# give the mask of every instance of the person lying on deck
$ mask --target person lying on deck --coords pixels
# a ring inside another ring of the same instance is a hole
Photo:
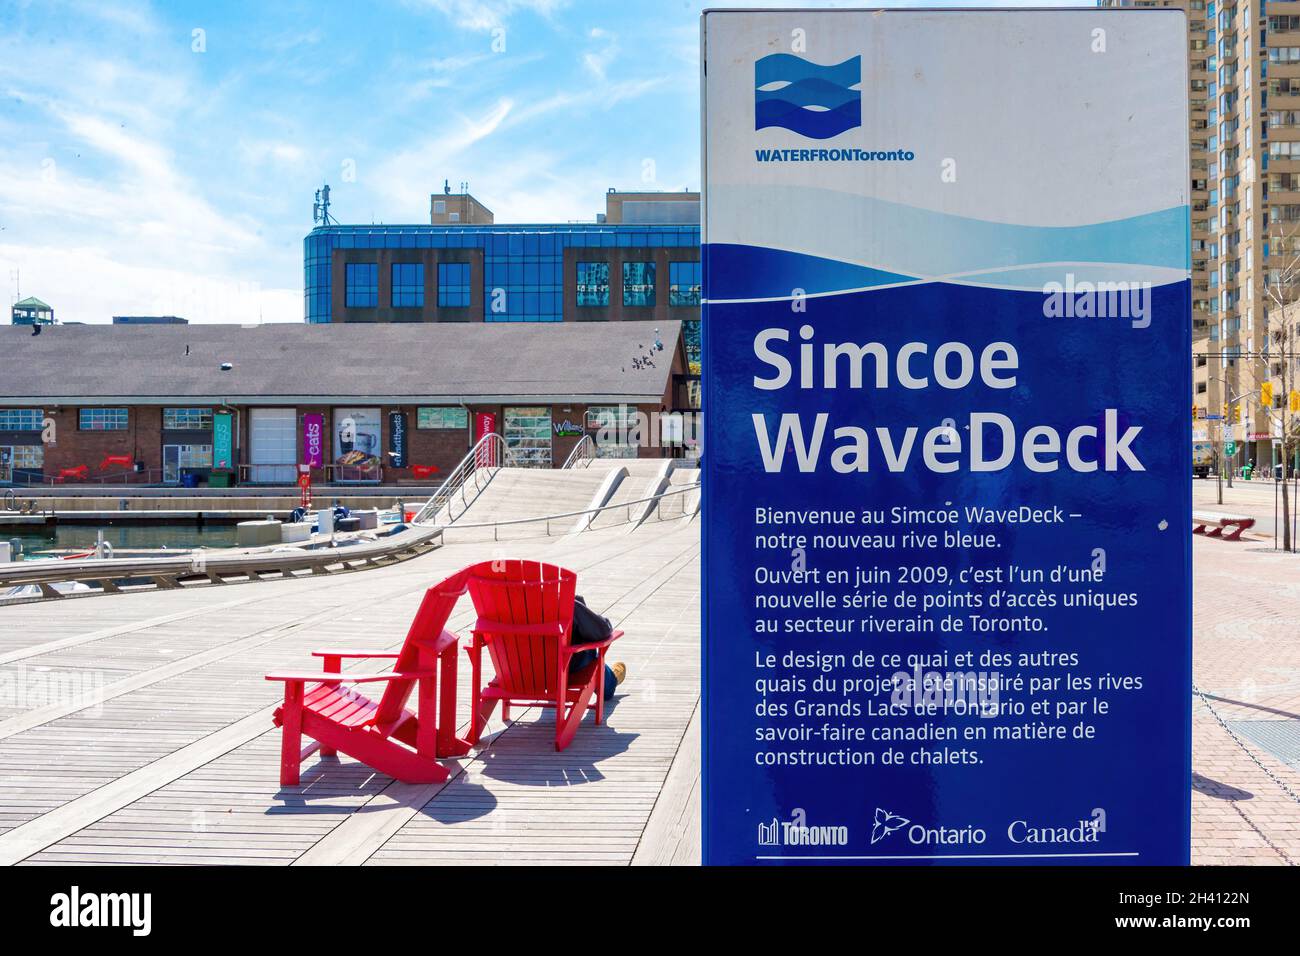
[[[570,639],[571,646],[596,643],[608,639],[614,629],[609,619],[596,613],[587,606],[582,596],[576,596],[573,621]],[[604,697],[608,701],[614,696],[617,686],[626,679],[627,668],[623,662],[616,662],[612,665],[606,664],[604,670]],[[577,673],[597,659],[596,650],[576,652],[570,660],[569,671],[571,675]]]

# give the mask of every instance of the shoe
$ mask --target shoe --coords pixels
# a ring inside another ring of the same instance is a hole
[[[622,662],[617,662],[612,665],[612,669],[616,678],[617,684],[622,684],[626,678],[627,670],[626,664]]]

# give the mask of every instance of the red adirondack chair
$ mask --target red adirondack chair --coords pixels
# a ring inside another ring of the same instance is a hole
[[[463,570],[427,590],[399,653],[332,649],[314,651],[313,656],[324,658],[324,674],[273,673],[265,679],[285,682],[285,703],[274,713],[274,723],[282,729],[281,786],[298,786],[301,763],[318,750],[324,757],[343,752],[404,783],[432,783],[444,781],[450,773],[436,759],[465,755],[470,743],[456,736],[457,636],[444,628],[457,599],[465,593],[467,573]],[[346,658],[394,658],[393,672],[376,674],[341,673],[341,661]],[[380,700],[372,700],[345,685],[381,682],[387,684]],[[418,705],[414,713],[405,706],[414,691]],[[301,738],[305,735],[315,742],[303,749]]]
[[[476,744],[498,702],[505,719],[510,720],[510,704],[524,703],[556,708],[555,750],[563,750],[573,740],[584,714],[595,698],[595,723],[600,724],[604,717],[604,658],[609,645],[624,633],[618,630],[599,644],[570,645],[577,575],[566,569],[533,561],[510,560],[480,563],[467,569],[467,585],[478,616],[471,646],[466,649],[471,658],[473,695],[470,742]],[[570,660],[575,653],[595,649],[598,658],[575,674],[569,674]],[[482,687],[482,647],[487,646],[496,676],[486,688]]]

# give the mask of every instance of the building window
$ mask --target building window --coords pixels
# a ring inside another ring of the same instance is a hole
[[[33,431],[38,432],[42,430],[43,414],[43,409],[15,408],[0,409],[0,431]]]
[[[699,306],[701,301],[701,262],[670,262],[670,291],[669,306]]]
[[[626,405],[591,405],[587,410],[585,423],[595,443],[597,458],[638,458],[638,445],[630,439],[637,438],[637,407]]]
[[[211,468],[213,463],[213,445],[178,445],[178,463],[181,468]]]
[[[424,266],[419,263],[393,263],[391,276],[392,282],[391,300],[393,308],[422,308],[424,304]]]
[[[655,303],[655,287],[656,267],[654,262],[624,262],[622,267],[623,279],[623,305],[653,307]]]
[[[347,263],[346,268],[346,307],[351,308],[377,307],[378,303],[377,263]]]
[[[43,471],[44,449],[42,445],[0,445],[0,482],[11,483],[15,480],[17,472],[22,472],[39,474]]]
[[[605,262],[577,262],[577,293],[576,304],[580,307],[607,307],[609,303],[609,264]]]
[[[551,408],[543,406],[526,407],[506,407],[503,413],[504,422],[503,433],[508,455],[507,462],[513,467],[541,467],[546,468],[551,466]]]
[[[434,214],[446,214],[446,204],[445,200],[434,200]]]
[[[417,429],[464,429],[468,427],[468,410],[462,407],[452,406],[448,407],[418,407],[417,412]]]
[[[439,263],[438,268],[438,308],[461,308],[470,306],[470,263]]]
[[[104,431],[117,430],[126,430],[128,426],[128,408],[81,408],[79,412],[79,429],[84,430]]]
[[[213,408],[164,408],[163,415],[163,429],[168,430],[211,430],[213,426]]]

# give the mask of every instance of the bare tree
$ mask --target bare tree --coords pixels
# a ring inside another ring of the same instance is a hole
[[[1293,551],[1290,492],[1287,481],[1300,440],[1297,418],[1292,409],[1292,399],[1297,390],[1297,325],[1300,321],[1300,223],[1275,222],[1270,232],[1269,261],[1265,285],[1264,335],[1262,352],[1255,353],[1249,365],[1257,386],[1254,394],[1268,423],[1271,436],[1280,446],[1280,480],[1283,551]]]

